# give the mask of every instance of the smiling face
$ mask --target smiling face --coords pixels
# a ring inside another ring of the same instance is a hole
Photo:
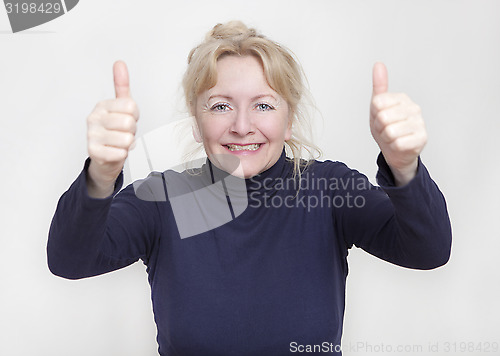
[[[203,142],[205,150],[212,163],[219,168],[239,177],[250,178],[268,169],[276,163],[282,152],[285,140],[289,140],[291,136],[291,129],[288,104],[268,84],[261,64],[257,58],[251,55],[243,56],[228,55],[219,59],[217,63],[217,84],[197,97],[195,111],[197,126],[194,136],[198,142]],[[239,159],[239,167],[235,170],[235,158]]]

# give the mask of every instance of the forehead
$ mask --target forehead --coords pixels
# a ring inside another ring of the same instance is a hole
[[[225,56],[218,60],[217,65],[217,81],[216,85],[208,90],[208,95],[231,95],[252,96],[266,94],[276,94],[269,85],[265,77],[263,68],[259,60],[255,57],[250,55],[246,56],[240,56],[230,55]]]

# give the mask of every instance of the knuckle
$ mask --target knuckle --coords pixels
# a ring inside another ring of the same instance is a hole
[[[125,133],[124,136],[124,142],[125,146],[129,147],[133,142],[134,140],[134,135],[131,133]]]
[[[399,93],[398,94],[398,98],[402,101],[408,102],[411,101],[409,97],[406,93],[402,92],[401,92]]]
[[[421,137],[423,145],[425,145],[426,144],[428,140],[428,136],[426,132],[424,130],[422,133],[422,139]]]
[[[91,159],[97,161],[98,163],[102,163],[103,160],[102,157],[101,151],[99,145],[95,144],[97,143],[89,143],[88,146],[88,152]]]
[[[126,159],[128,155],[128,151],[124,149],[120,149],[116,152],[117,155],[117,159],[121,161],[125,160]]]
[[[384,126],[387,120],[387,113],[384,111],[379,111],[376,115],[376,120],[383,126]]]
[[[87,125],[89,125],[90,126],[95,124],[98,120],[98,116],[96,112],[97,111],[93,111],[87,118]]]
[[[379,120],[374,120],[373,123],[373,127],[377,133],[383,132],[382,131],[384,127],[380,122]]]
[[[97,127],[93,125],[87,129],[87,139],[91,141],[97,141],[102,135],[102,131]]]
[[[132,99],[130,98],[126,98],[125,100],[124,106],[127,113],[131,113],[132,114],[136,112],[137,110],[137,106],[136,102]]]
[[[105,107],[105,103],[107,103],[103,100],[99,101],[98,101],[95,107],[95,110],[98,110]]]
[[[387,126],[384,131],[385,131],[385,134],[388,139],[391,139],[395,137],[395,129],[391,126]]]
[[[94,109],[95,112],[100,113],[107,112],[110,104],[110,101],[108,100],[100,100],[96,105]]]
[[[94,143],[90,141],[88,143],[88,151],[91,156],[96,153],[96,147],[95,143]]]
[[[139,108],[136,101],[134,99],[132,102],[132,108],[134,113],[138,114],[139,112]]]
[[[373,106],[374,107],[378,110],[380,110],[383,106],[383,101],[379,94],[376,96],[372,97],[372,102],[371,102]]]
[[[87,118],[87,123],[89,124],[96,125],[100,124],[103,120],[104,117],[106,116],[107,112],[104,108],[96,108],[95,110],[91,112],[91,113]]]
[[[408,115],[417,117],[418,116],[420,115],[421,111],[420,107],[417,104],[413,103],[412,103],[407,106],[406,110],[408,114]]]
[[[403,150],[403,146],[401,140],[396,140],[392,142],[391,145],[392,148],[397,151],[401,151]]]
[[[135,132],[136,126],[134,118],[130,116],[127,116],[124,121],[124,129],[130,132],[136,133]]]
[[[411,152],[415,157],[419,156],[419,155],[421,152],[423,148],[423,145],[418,145],[414,147],[413,147],[411,151]]]

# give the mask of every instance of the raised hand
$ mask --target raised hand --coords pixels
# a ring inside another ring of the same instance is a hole
[[[87,119],[87,132],[88,152],[91,160],[87,177],[87,186],[89,195],[96,198],[105,198],[113,192],[115,182],[121,171],[130,149],[135,140],[136,124],[139,117],[139,112],[136,102],[131,98],[128,71],[126,64],[122,61],[116,61],[113,67],[114,83],[116,98],[99,102]]]
[[[388,93],[388,74],[384,63],[377,62],[373,68],[373,89],[370,110],[370,127],[372,135],[380,148],[396,180],[396,185],[401,186],[409,182],[416,174],[419,156],[427,141],[427,135],[420,107],[416,104],[404,93]]]

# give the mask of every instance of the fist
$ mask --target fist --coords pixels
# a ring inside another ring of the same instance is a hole
[[[136,124],[140,114],[136,103],[131,97],[130,92],[128,71],[125,63],[121,61],[116,61],[113,67],[114,83],[116,98],[99,102],[87,119],[87,135],[88,151],[91,161],[88,174],[94,186],[105,188],[113,187],[115,181],[122,169],[129,150],[135,141]]]
[[[404,93],[388,93],[388,76],[386,66],[379,62],[374,65],[373,72],[373,89],[370,110],[370,127],[372,135],[382,152],[396,180],[396,185],[402,185],[408,182],[415,176],[418,163],[418,158],[427,141],[427,135],[420,107],[416,104]]]

